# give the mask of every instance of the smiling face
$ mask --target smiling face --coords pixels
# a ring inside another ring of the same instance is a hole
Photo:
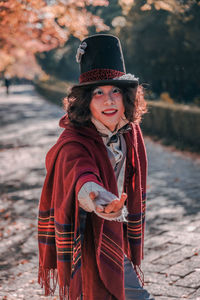
[[[92,116],[105,125],[109,130],[114,131],[120,120],[124,115],[125,108],[124,107],[122,93],[118,87],[112,86],[99,86],[93,91],[92,98],[90,104],[90,110],[92,114]]]

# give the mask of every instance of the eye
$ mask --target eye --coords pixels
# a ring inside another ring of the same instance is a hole
[[[99,88],[97,88],[93,91],[93,95],[103,95],[103,91]]]
[[[114,87],[112,91],[114,94],[119,93],[121,93],[121,90],[119,88],[115,87]]]

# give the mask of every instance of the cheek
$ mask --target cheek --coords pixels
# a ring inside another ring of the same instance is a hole
[[[98,115],[99,113],[99,106],[97,102],[95,101],[91,101],[90,105],[90,109],[91,113],[94,117]]]
[[[122,99],[118,107],[119,112],[123,115],[125,111],[125,109]]]

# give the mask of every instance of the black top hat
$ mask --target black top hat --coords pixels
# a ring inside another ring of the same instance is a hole
[[[79,84],[74,86],[75,87],[87,86],[106,85],[125,86],[136,87],[138,84],[138,78],[131,74],[126,74],[124,59],[121,46],[120,40],[116,37],[112,35],[104,34],[99,34],[88,37],[82,41],[77,51],[76,59],[79,64],[80,62],[80,73]]]

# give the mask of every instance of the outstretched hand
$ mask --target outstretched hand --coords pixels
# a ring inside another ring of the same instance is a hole
[[[127,194],[123,192],[120,199],[116,197],[116,199],[115,199],[107,205],[106,206],[98,205],[96,207],[96,211],[100,213],[107,213],[116,212],[120,210],[124,205],[124,201],[125,202],[127,198]],[[93,201],[98,197],[99,193],[100,192],[94,191],[92,192],[90,192],[89,196]]]

